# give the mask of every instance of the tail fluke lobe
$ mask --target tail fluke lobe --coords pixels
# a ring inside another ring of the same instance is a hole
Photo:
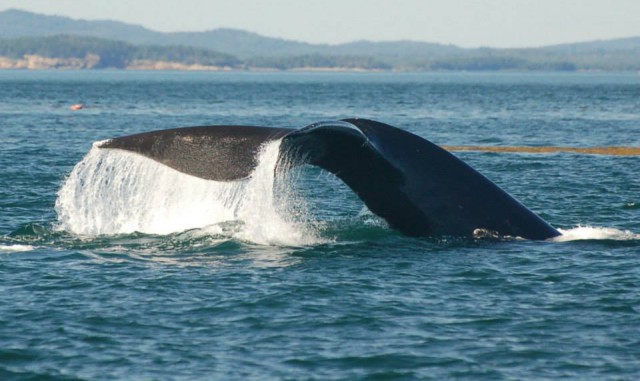
[[[386,219],[392,227],[408,235],[415,236],[443,235],[462,236],[472,236],[479,229],[502,235],[532,239],[545,239],[558,236],[559,232],[492,182],[446,150],[416,135],[379,122],[363,119],[348,119],[343,121],[319,123],[291,133],[284,138],[282,148],[300,157],[335,174],[354,190],[372,212]]]
[[[101,144],[100,148],[120,149],[138,153],[184,173],[209,180],[222,181],[232,181],[247,178],[256,166],[257,155],[262,145],[269,141],[278,139],[292,131],[291,129],[248,126],[201,126],[154,131],[111,139]]]

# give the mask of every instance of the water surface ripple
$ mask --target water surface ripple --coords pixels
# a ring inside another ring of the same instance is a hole
[[[273,215],[239,207],[228,218],[206,220],[207,226],[145,231],[144,220],[130,231],[91,232],[96,216],[80,222],[84,233],[62,226],[56,208],[57,195],[75,165],[90,151],[93,142],[110,137],[155,129],[204,124],[250,124],[297,127],[320,120],[357,116],[377,119],[408,130],[445,146],[640,146],[640,76],[633,74],[417,74],[38,72],[0,71],[0,378],[9,380],[216,379],[253,379],[382,380],[449,379],[474,380],[531,379],[630,380],[640,378],[640,203],[639,156],[466,152],[455,153],[565,233],[561,239],[543,242],[445,237],[426,239],[405,238],[368,213],[356,196],[336,178],[313,168],[301,168],[285,181],[291,194],[268,201],[280,206],[281,229],[274,233]],[[84,111],[69,111],[70,104],[86,103]]]

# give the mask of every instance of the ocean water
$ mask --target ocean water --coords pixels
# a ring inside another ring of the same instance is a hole
[[[632,380],[640,378],[640,156],[463,152],[455,153],[564,233],[560,238],[541,242],[516,239],[408,238],[392,230],[365,208],[356,196],[333,175],[308,166],[273,179],[277,142],[263,147],[255,174],[243,184],[223,184],[189,177],[130,153],[94,149],[92,143],[116,136],[159,129],[208,124],[240,124],[299,127],[321,120],[363,116],[400,127],[442,145],[535,146],[640,146],[640,76],[636,74],[550,74],[217,73],[0,71],[0,380],[147,380],[384,380],[449,379],[472,380],[531,379]],[[73,112],[68,106],[83,102],[87,108]]]

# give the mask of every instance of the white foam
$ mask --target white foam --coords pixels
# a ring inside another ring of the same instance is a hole
[[[319,240],[311,229],[288,214],[286,193],[276,201],[274,197],[275,170],[278,157],[280,140],[264,144],[258,156],[258,166],[247,180],[233,182],[219,182],[206,180],[185,174],[137,154],[122,150],[100,149],[96,144],[80,163],[76,165],[59,191],[56,206],[58,217],[58,228],[80,235],[89,236],[123,234],[138,232],[153,234],[168,234],[201,227],[208,233],[228,235],[239,239],[261,244],[302,245],[315,243]]]
[[[12,245],[0,245],[0,252],[4,252],[8,253],[15,252],[21,252],[30,251],[35,249],[35,247],[30,245],[25,245],[16,244]]]
[[[584,226],[580,226],[570,229],[557,229],[562,235],[551,239],[555,242],[564,242],[580,240],[636,240],[640,239],[640,235],[627,230],[621,230],[613,228]]]

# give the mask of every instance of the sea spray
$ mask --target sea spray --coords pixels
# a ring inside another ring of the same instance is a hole
[[[579,226],[571,229],[558,229],[562,235],[561,235],[550,240],[554,242],[565,242],[583,240],[614,240],[619,241],[640,240],[640,234],[635,233],[627,230],[622,230],[614,228],[605,227]]]
[[[292,212],[305,209],[291,206],[302,202],[287,191],[286,175],[276,175],[276,166],[278,159],[280,140],[264,144],[258,156],[258,164],[249,179],[233,182],[219,182],[206,180],[185,174],[137,154],[121,150],[100,149],[97,142],[82,161],[75,166],[59,191],[56,206],[59,229],[86,236],[124,234],[135,232],[154,234],[168,234],[202,227],[208,234],[221,234],[260,244],[303,245],[318,242],[315,232]]]
[[[0,253],[11,253],[22,252],[31,251],[35,249],[35,247],[31,245],[24,245],[18,244],[4,245],[0,244]]]
[[[291,168],[292,164],[285,159],[279,161],[280,145],[280,140],[264,144],[259,155],[259,163],[244,186],[240,202],[241,206],[237,211],[236,218],[244,222],[244,227],[235,237],[253,242],[265,244],[311,244],[320,241],[316,233],[307,219],[306,209],[304,200],[297,196],[291,185],[295,180],[297,172]]]

